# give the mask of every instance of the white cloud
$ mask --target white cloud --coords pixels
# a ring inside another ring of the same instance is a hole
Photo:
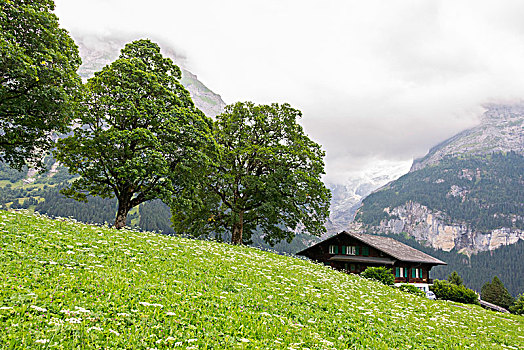
[[[57,0],[57,13],[64,27],[75,33],[92,32],[107,34],[115,31],[136,33],[169,42],[186,56],[189,67],[207,85],[229,103],[241,100],[251,100],[258,103],[288,102],[304,112],[303,123],[311,136],[323,145],[327,152],[328,179],[341,179],[375,160],[405,161],[423,154],[433,145],[478,121],[482,103],[504,99],[520,99],[524,90],[524,3],[517,1],[334,1],[275,0],[257,1],[211,1]]]

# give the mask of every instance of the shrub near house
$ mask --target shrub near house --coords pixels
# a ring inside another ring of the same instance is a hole
[[[467,288],[463,285],[458,285],[445,281],[435,280],[432,286],[430,286],[430,290],[434,292],[437,298],[470,304],[478,304],[478,297],[476,293],[472,290]]]

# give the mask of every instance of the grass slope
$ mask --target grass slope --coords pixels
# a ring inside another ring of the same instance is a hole
[[[473,348],[477,349],[524,348],[524,317],[498,314],[475,307],[440,301],[430,301],[351,275],[344,274],[310,262],[244,247],[123,230],[119,231],[62,220],[52,220],[22,212],[0,211],[0,348],[64,348],[152,349],[173,348],[196,349],[353,349],[417,348],[422,349]]]

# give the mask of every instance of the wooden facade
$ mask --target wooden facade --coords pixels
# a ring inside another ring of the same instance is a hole
[[[383,266],[390,268],[395,277],[395,283],[407,283],[428,285],[432,283],[429,274],[432,267],[436,265],[445,265],[446,263],[391,238],[358,233],[342,232],[298,253],[311,259],[345,272],[359,274],[370,266]]]

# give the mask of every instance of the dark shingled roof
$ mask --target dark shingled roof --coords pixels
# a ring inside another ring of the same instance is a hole
[[[339,235],[347,235],[352,237],[393,257],[398,260],[402,261],[411,262],[425,263],[437,265],[447,265],[446,263],[440,260],[389,237],[344,231],[336,235],[328,238],[328,240]],[[321,242],[304,250],[296,254],[302,255],[302,253],[321,243]]]

